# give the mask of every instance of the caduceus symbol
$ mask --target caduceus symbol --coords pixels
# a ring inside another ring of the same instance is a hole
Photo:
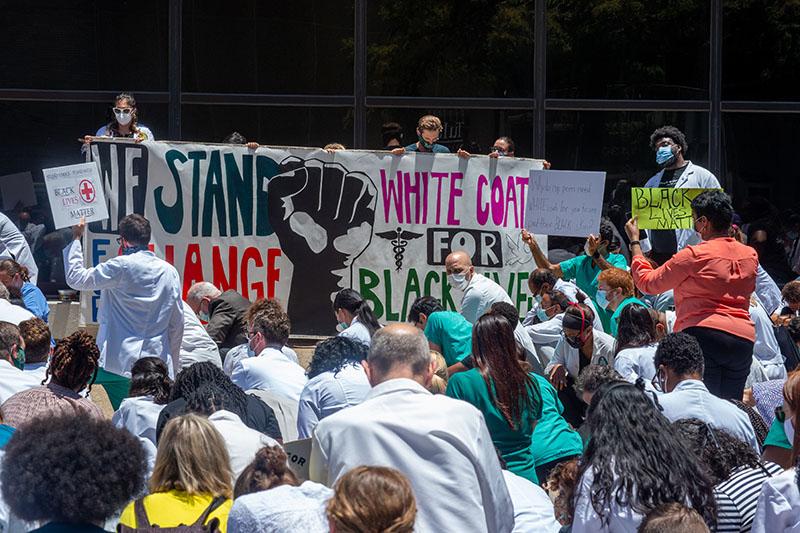
[[[397,227],[396,230],[379,233],[376,233],[377,236],[388,240],[392,243],[394,256],[395,259],[396,271],[399,271],[402,267],[403,256],[409,240],[412,240],[424,236],[421,234],[404,230],[400,227]]]

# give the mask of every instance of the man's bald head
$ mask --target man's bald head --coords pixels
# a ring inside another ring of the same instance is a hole
[[[431,361],[428,342],[422,331],[411,324],[403,323],[395,323],[379,329],[373,336],[366,366],[370,381],[374,386],[387,380],[399,377],[413,379],[426,386],[432,374]]]
[[[186,300],[187,304],[192,308],[195,313],[198,313],[202,310],[208,313],[208,302],[218,297],[223,292],[209,282],[201,281],[191,286],[187,293]],[[204,301],[206,302],[204,306]]]
[[[469,254],[462,250],[458,250],[450,253],[446,258],[445,263],[446,273],[449,275],[463,273],[469,278],[474,271],[474,268]]]

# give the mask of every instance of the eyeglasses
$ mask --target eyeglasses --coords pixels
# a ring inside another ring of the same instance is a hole
[[[119,108],[115,107],[114,109],[113,107],[113,112],[117,115],[128,115],[132,113],[133,112],[133,108]]]
[[[117,244],[121,245],[122,243],[122,237],[117,237],[116,240]]]
[[[493,153],[495,153],[495,152],[501,155],[506,155],[506,152],[502,147],[494,146],[489,150]]]

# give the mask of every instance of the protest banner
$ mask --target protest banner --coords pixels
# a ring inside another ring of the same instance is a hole
[[[310,437],[305,439],[297,440],[283,443],[283,448],[287,455],[288,459],[288,464],[297,477],[303,480],[309,480],[309,461],[311,456],[312,442]]]
[[[96,164],[92,162],[80,164],[44,169],[43,174],[54,222],[55,228],[60,229],[77,224],[81,218],[85,218],[86,222],[95,222],[104,220],[108,218],[108,211],[103,189],[100,185],[100,178]]]
[[[525,226],[531,233],[563,236],[584,237],[590,234],[596,234],[599,230],[605,182],[605,172],[577,171],[531,170],[526,207]]]
[[[710,189],[696,188],[632,188],[632,216],[638,217],[638,225],[640,229],[692,229],[692,218],[691,203],[693,199],[701,193]]]
[[[287,306],[294,334],[333,334],[336,323],[331,306],[332,294],[344,287],[355,288],[370,302],[381,322],[405,320],[410,306],[419,295],[432,295],[441,299],[446,309],[457,309],[461,295],[446,282],[444,262],[449,250],[460,249],[470,252],[476,271],[487,275],[504,287],[523,315],[531,305],[526,281],[535,264],[521,237],[531,170],[543,168],[540,160],[478,156],[467,159],[447,154],[408,154],[396,157],[387,152],[341,151],[330,153],[320,149],[261,147],[252,151],[243,146],[155,142],[100,141],[92,144],[91,155],[98,164],[107,197],[110,220],[88,225],[87,263],[93,265],[120,253],[115,240],[119,219],[130,213],[141,213],[151,221],[153,252],[175,265],[182,278],[184,294],[192,284],[205,279],[223,290],[234,289],[250,300],[274,296]],[[85,299],[85,319],[94,321],[99,292]],[[546,236],[539,236],[540,244],[546,249]]]

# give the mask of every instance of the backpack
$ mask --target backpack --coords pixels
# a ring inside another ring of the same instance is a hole
[[[209,515],[225,501],[224,497],[219,496],[214,498],[207,508],[205,509],[195,522],[189,525],[180,525],[173,527],[162,528],[155,524],[151,524],[144,506],[143,498],[137,499],[134,504],[134,513],[138,527],[134,528],[120,524],[117,527],[117,533],[220,533],[219,522],[219,518],[214,518],[207,525],[205,522]]]

